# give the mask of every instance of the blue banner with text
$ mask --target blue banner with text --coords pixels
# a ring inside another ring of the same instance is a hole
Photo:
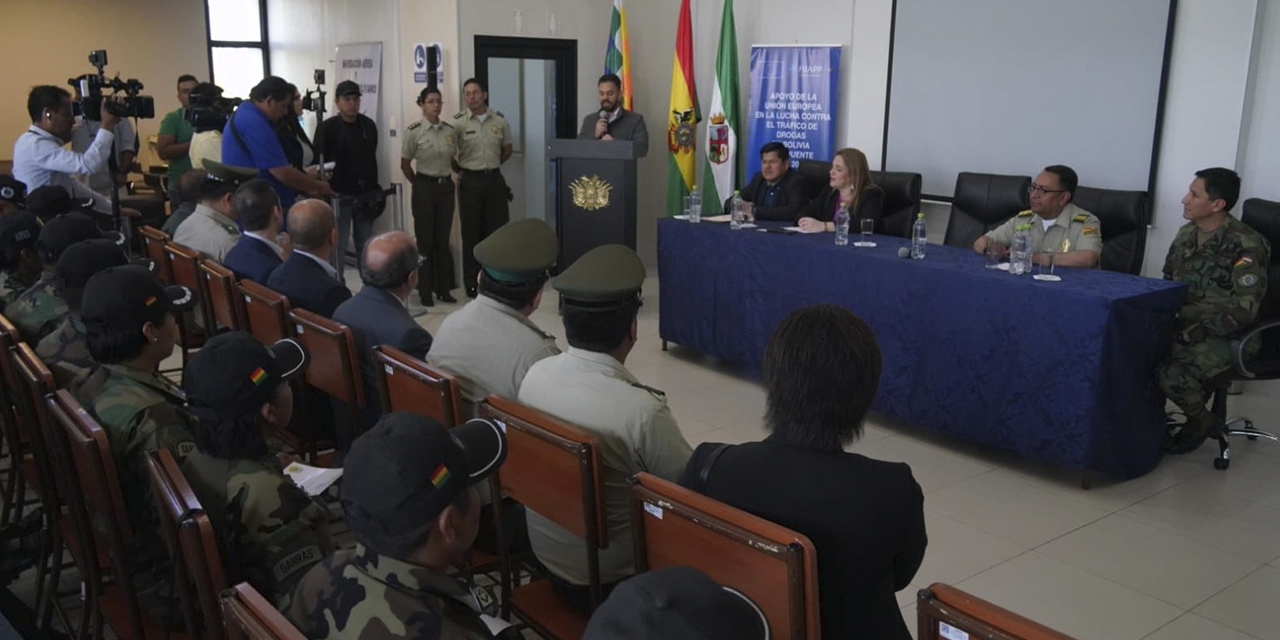
[[[751,52],[751,87],[749,111],[747,176],[754,176],[760,167],[759,149],[768,142],[779,141],[788,147],[793,168],[803,159],[831,160],[835,151],[837,93],[841,50],[840,46],[753,46]]]

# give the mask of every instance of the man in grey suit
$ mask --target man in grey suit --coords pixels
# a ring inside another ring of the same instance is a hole
[[[588,114],[584,119],[578,140],[628,140],[634,143],[638,157],[647,156],[649,137],[643,116],[625,109],[621,105],[621,80],[617,75],[610,73],[602,76],[598,82],[598,94],[601,108],[599,112]]]

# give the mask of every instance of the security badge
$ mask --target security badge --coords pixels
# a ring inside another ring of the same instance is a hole
[[[495,124],[491,126],[491,131],[495,134],[499,134],[500,132],[500,127]]]
[[[448,145],[453,145],[454,143],[454,139],[452,134],[447,134],[444,139],[445,139],[445,143]]]

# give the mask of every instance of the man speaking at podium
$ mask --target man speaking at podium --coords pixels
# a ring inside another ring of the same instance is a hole
[[[647,155],[649,137],[643,116],[625,109],[620,105],[621,97],[621,79],[615,74],[609,73],[602,76],[598,82],[598,94],[601,107],[599,113],[589,113],[584,119],[578,140],[628,140],[634,143],[636,157],[643,157]]]

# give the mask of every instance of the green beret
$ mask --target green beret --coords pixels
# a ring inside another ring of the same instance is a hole
[[[258,170],[251,168],[240,167],[226,164],[206,158],[203,162],[203,166],[209,178],[238,185],[258,177]]]
[[[501,227],[475,246],[473,253],[475,258],[492,278],[502,282],[517,283],[523,282],[545,272],[555,263],[558,251],[558,243],[553,229],[545,222],[539,219],[525,219],[512,222]]]
[[[646,275],[645,267],[635,251],[621,244],[611,244],[595,248],[583,255],[555,279],[554,288],[562,294],[565,304],[583,307],[609,307],[637,299]]]

